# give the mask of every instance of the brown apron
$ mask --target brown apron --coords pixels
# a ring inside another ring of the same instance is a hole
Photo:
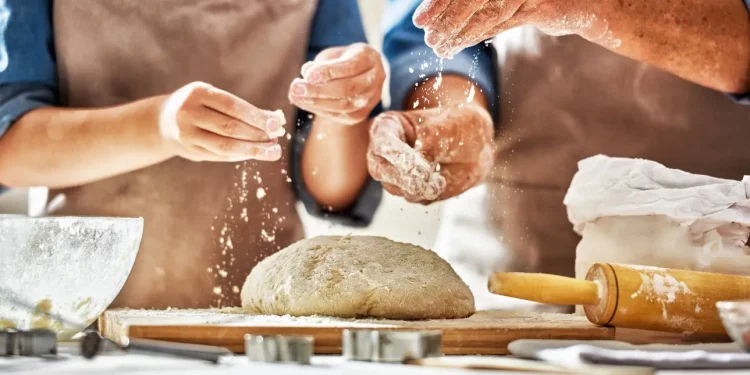
[[[115,105],[155,95],[167,94],[193,81],[203,81],[233,93],[260,108],[285,111],[288,133],[296,123],[295,111],[287,98],[288,87],[304,62],[310,27],[317,0],[56,0],[54,4],[54,22],[61,97],[65,105],[75,107],[99,107]],[[286,155],[281,162],[197,163],[175,158],[154,166],[79,187],[52,192],[65,194],[66,204],[55,215],[144,217],[145,227],[141,248],[131,275],[114,303],[115,307],[152,308],[178,307],[182,308],[239,305],[239,291],[249,271],[260,259],[302,238],[303,230],[295,208],[295,197],[287,175],[289,159]],[[290,143],[287,138],[280,141],[287,156]]]
[[[540,272],[573,276],[576,246],[580,239],[573,231],[562,202],[580,160],[600,153],[611,156],[646,158],[689,172],[739,180],[750,171],[750,107],[735,104],[723,94],[688,82],[654,67],[625,58],[576,36],[554,37],[539,34],[529,39],[529,29],[510,32],[525,32],[525,43],[538,44],[519,51],[517,43],[510,43],[510,47],[499,44],[500,74],[501,131],[496,141],[498,148],[495,167],[488,182],[492,226],[500,239],[509,249],[510,256],[500,268],[507,271]]]

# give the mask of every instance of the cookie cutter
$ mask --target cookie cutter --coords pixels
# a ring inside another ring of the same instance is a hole
[[[245,354],[250,361],[262,362],[293,363],[305,365],[310,364],[314,349],[314,338],[310,336],[261,335],[247,334],[244,336],[245,346]]]
[[[442,356],[442,335],[440,331],[388,331],[366,330],[347,330],[342,332],[342,354],[346,360],[355,361],[402,363],[412,360]]]
[[[34,329],[26,331],[11,329],[0,330],[0,357],[5,356],[22,356],[26,357],[49,356],[53,356],[57,354],[57,335],[54,331],[46,329]]]

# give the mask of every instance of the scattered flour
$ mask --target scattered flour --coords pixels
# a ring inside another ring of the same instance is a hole
[[[630,298],[636,298],[642,295],[647,301],[660,303],[662,306],[663,319],[670,319],[668,311],[667,305],[675,302],[678,294],[688,295],[692,294],[688,287],[684,282],[676,280],[672,275],[666,272],[644,271],[639,272],[642,282],[638,291],[632,294]]]

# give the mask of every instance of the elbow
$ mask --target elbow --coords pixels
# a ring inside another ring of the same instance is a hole
[[[303,182],[306,189],[318,205],[334,212],[344,211],[351,207],[357,200],[367,180],[367,174],[355,177],[339,173],[326,173],[325,175],[316,169],[305,169],[303,172]]]
[[[45,184],[35,183],[35,179],[30,176],[25,175],[16,171],[12,171],[0,162],[0,186],[8,188],[27,188],[39,186],[45,186]]]
[[[327,183],[321,184],[305,184],[308,190],[318,205],[329,211],[337,212],[344,211],[351,207],[357,199],[362,186],[356,187],[351,184]]]
[[[12,166],[11,158],[2,155],[2,152],[0,152],[0,186],[8,188],[23,188],[28,187],[28,181]]]
[[[15,189],[28,188],[38,186],[44,186],[39,184],[34,184],[20,176],[8,175],[0,166],[0,187]]]
[[[750,72],[742,74],[729,74],[723,77],[717,78],[717,85],[716,89],[722,92],[732,94],[745,94],[750,92]]]
[[[714,79],[715,89],[725,93],[736,94],[744,94],[750,92],[750,44],[744,48],[738,48],[732,51],[732,57],[719,60],[720,68]]]
[[[46,186],[40,182],[44,176],[49,174],[44,171],[37,171],[25,165],[23,159],[16,154],[14,158],[14,153],[12,148],[7,146],[7,142],[0,142],[0,186],[8,188],[27,188],[37,186]]]
[[[52,169],[43,169],[31,168],[13,163],[12,160],[0,155],[0,186],[8,188],[19,188],[46,187],[54,189],[66,188],[76,186],[76,184],[66,183],[65,179],[56,178],[58,174]]]

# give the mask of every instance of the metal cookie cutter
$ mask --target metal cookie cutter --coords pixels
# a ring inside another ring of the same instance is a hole
[[[261,362],[271,362],[294,363],[306,365],[309,364],[313,355],[314,343],[314,338],[307,336],[260,335],[247,334],[244,336],[245,342],[245,353],[249,360]]]
[[[359,330],[344,330],[342,336],[342,350],[344,358],[348,360],[360,361],[402,363],[410,360],[441,356],[441,341],[442,337],[440,331],[418,331],[414,332],[394,331]]]

